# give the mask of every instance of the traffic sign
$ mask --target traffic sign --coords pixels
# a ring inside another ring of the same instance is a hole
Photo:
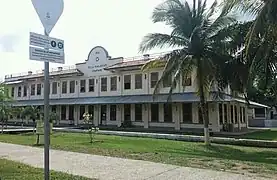
[[[39,34],[31,32],[30,33],[30,37],[29,41],[31,46],[36,46],[38,47],[47,48],[60,51],[64,51],[64,41],[60,39],[54,38]]]
[[[64,56],[64,52],[62,51],[48,50],[36,47],[29,47],[29,56],[30,60],[41,61],[45,61],[50,62],[63,64],[65,63]]]
[[[56,51],[52,50],[33,47],[29,47],[29,55],[31,60],[44,61],[44,133],[45,131],[44,138],[44,180],[50,180],[50,164],[49,159],[50,153],[49,149],[50,143],[50,134],[49,111],[49,91],[50,87],[49,78],[49,62],[62,63],[64,64],[64,58],[63,43],[54,41],[50,41],[50,45],[55,49],[58,43],[58,48],[63,50]],[[32,3],[39,17],[44,28],[44,35],[48,36],[60,17],[62,13],[64,8],[64,4],[63,0],[32,0]],[[49,40],[48,43],[49,45]]]
[[[50,33],[60,17],[62,13],[64,8],[64,4],[63,0],[32,0],[32,3],[37,13],[44,28],[46,33],[48,34]]]

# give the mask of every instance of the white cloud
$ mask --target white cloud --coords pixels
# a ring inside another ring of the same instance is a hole
[[[15,50],[18,46],[20,42],[20,37],[19,37],[15,35],[3,35],[5,36],[0,36],[0,52],[14,52]]]

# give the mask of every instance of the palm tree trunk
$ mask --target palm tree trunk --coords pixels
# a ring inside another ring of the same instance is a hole
[[[205,145],[210,145],[210,141],[209,126],[208,108],[208,103],[207,105],[206,99],[204,94],[203,85],[200,85],[199,89],[200,93],[200,106],[203,120],[204,124],[204,131]]]
[[[198,76],[198,80],[199,84],[198,84],[200,100],[200,108],[202,116],[202,117],[204,124],[204,139],[205,145],[210,145],[210,141],[209,126],[208,108],[208,103],[207,105],[204,89],[203,82],[202,65],[200,60],[198,60],[198,66],[197,70]]]

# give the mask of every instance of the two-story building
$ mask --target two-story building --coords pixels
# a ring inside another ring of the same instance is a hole
[[[158,56],[147,55],[126,59],[121,57],[117,58],[111,58],[108,53],[103,47],[97,46],[89,52],[87,60],[72,67],[66,68],[60,67],[50,72],[50,109],[58,114],[58,119],[56,123],[78,125],[83,124],[83,114],[86,112],[92,114],[95,125],[102,126],[116,126],[120,127],[124,121],[129,121],[134,126],[145,128],[169,128],[177,130],[184,129],[203,129],[203,124],[201,116],[199,112],[199,98],[196,94],[195,74],[193,73],[190,78],[180,80],[174,90],[170,101],[167,101],[169,88],[172,82],[170,80],[164,81],[160,93],[153,98],[152,94],[155,86],[162,73],[162,68],[158,69],[154,69],[148,72],[142,72],[141,67],[147,62],[156,58]],[[208,100],[208,104],[210,123],[210,129],[215,132],[222,131],[225,123],[233,124],[234,128],[239,130],[247,128],[248,117],[245,99],[232,97],[230,94],[230,89],[226,89],[226,91],[221,98],[214,98],[212,92]],[[11,95],[15,100],[12,105],[24,107],[32,105],[42,107],[44,103],[43,98],[43,71],[35,72],[30,71],[26,73],[5,76],[5,81],[11,88]],[[258,103],[250,102],[253,106],[266,107]],[[18,120],[13,116],[14,121]]]

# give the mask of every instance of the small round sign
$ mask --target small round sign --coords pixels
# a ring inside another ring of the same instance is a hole
[[[57,46],[55,45],[57,45],[55,41],[51,41],[51,45],[53,48]]]
[[[63,43],[61,42],[58,43],[58,48],[61,49],[63,49]]]

